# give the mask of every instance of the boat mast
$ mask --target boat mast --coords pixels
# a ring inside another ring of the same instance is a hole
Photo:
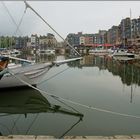
[[[123,41],[124,39],[123,44],[123,48],[125,48],[125,27],[124,29],[125,25],[124,20],[123,18]]]
[[[130,41],[131,39],[130,43],[131,41],[130,45],[132,45],[132,24],[131,17],[132,19],[131,7],[130,10]]]

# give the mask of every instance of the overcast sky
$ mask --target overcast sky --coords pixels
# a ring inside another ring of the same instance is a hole
[[[130,9],[131,7],[132,14],[132,18],[138,18],[140,15],[140,1],[29,1],[28,3],[60,34],[65,38],[69,33],[76,33],[81,31],[84,33],[97,33],[99,29],[103,30],[107,30],[113,26],[114,25],[118,25],[120,22],[122,18],[130,17]],[[54,32],[52,31],[29,9],[27,9],[26,13],[20,26],[20,29],[23,35],[40,34],[45,35],[49,32],[53,33],[54,35]],[[12,21],[5,8],[4,7],[3,2],[0,2],[0,35],[13,35],[16,30],[16,26],[15,25]],[[10,12],[17,24],[18,24],[23,14],[25,7],[24,3],[23,2],[5,1],[4,3]],[[18,31],[17,35],[21,35]],[[60,41],[61,41],[58,37],[56,38]]]

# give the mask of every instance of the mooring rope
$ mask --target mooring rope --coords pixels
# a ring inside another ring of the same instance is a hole
[[[70,108],[78,113],[79,113],[79,111],[68,105],[60,100],[58,99],[60,98],[52,94],[50,94],[45,91],[35,87],[23,80],[17,76],[10,70],[7,68],[7,72],[8,72],[16,78],[21,82],[30,87],[42,93],[44,93],[56,100],[61,103]]]
[[[26,136],[28,134],[31,128],[37,119],[39,115],[40,114],[36,114],[35,118],[33,120],[29,126],[26,132]]]
[[[13,119],[13,128],[12,126],[11,131],[12,133],[15,127],[16,129],[18,134],[20,132],[17,126],[16,125],[16,124],[20,118],[21,116],[21,114],[16,118],[15,122]]]
[[[58,138],[61,139],[69,132],[78,124],[82,121],[81,118],[77,121],[75,122],[77,123],[75,123],[64,133]]]
[[[49,93],[45,91],[35,87],[31,85],[17,76],[10,70],[8,70],[10,74],[11,74],[21,82],[26,85],[42,93],[44,93],[51,97],[56,99],[59,100],[71,103],[75,105],[81,106],[88,109],[95,110],[95,111],[107,113],[120,116],[133,118],[140,119],[140,116],[137,116],[129,114],[122,113],[109,110],[98,108],[91,106],[80,103],[70,100],[57,96]]]
[[[109,110],[98,108],[91,106],[80,103],[70,100],[54,95],[49,93],[45,91],[35,87],[31,85],[27,82],[23,80],[17,76],[9,69],[8,68],[8,72],[11,74],[21,82],[30,87],[42,93],[44,93],[53,98],[58,100],[67,102],[77,105],[81,106],[88,109],[95,110],[101,112],[107,113],[115,115],[117,115],[125,117],[129,117],[133,118],[140,119],[140,116],[138,116],[122,113],[116,112]],[[67,41],[53,28],[51,26],[39,13],[35,10],[24,0],[25,6],[26,4],[26,9],[29,8],[38,16],[41,20],[55,32],[64,42],[66,42],[69,47],[71,47],[80,57],[80,54],[67,42],[69,41]],[[22,19],[23,21],[23,15],[19,24],[19,25],[17,25],[15,21],[7,8],[4,3],[3,4],[12,20],[16,26],[19,31],[18,27],[21,23]]]
[[[69,69],[71,68],[69,67],[67,67],[67,68],[57,73],[46,79],[45,82],[50,80],[56,77]],[[45,81],[42,82],[40,83],[42,84],[44,82]]]

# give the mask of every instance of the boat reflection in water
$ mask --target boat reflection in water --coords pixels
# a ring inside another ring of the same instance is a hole
[[[83,114],[78,113],[71,109],[65,109],[69,107],[62,108],[61,106],[52,104],[40,93],[39,92],[32,89],[29,89],[25,88],[23,89],[19,89],[16,91],[11,89],[11,91],[4,90],[0,92],[0,130],[1,135],[22,134],[28,134],[35,121],[40,113],[58,113],[65,114],[78,117],[78,122],[74,123],[75,124],[71,126],[69,130],[68,130],[62,134],[62,136],[66,134],[65,133],[70,131],[74,126],[82,120]],[[25,120],[29,118],[29,120],[27,120],[27,123]],[[36,117],[34,117],[30,115],[34,115]],[[20,121],[21,119],[21,123],[20,125]],[[23,122],[24,120],[25,122],[25,123]],[[27,130],[24,129],[27,128]],[[34,134],[33,131],[32,134]],[[32,117],[32,120],[30,120],[31,119]],[[10,122],[8,121],[11,120]],[[22,131],[24,130],[25,132]],[[22,116],[22,120],[21,118]],[[20,128],[20,132],[19,130]]]
[[[72,62],[68,64],[70,68],[71,67],[77,67],[81,68],[88,67],[98,67],[100,71],[101,70],[107,70],[113,74],[115,76],[119,76],[121,79],[122,83],[128,85],[126,86],[131,86],[129,85],[134,84],[140,86],[140,68],[134,65],[135,64],[127,63],[120,63],[119,61],[115,60],[109,58],[109,59],[105,56],[100,56],[88,55],[84,57],[83,56],[83,60],[75,62]]]
[[[124,91],[124,87],[126,86],[130,87],[130,103],[132,103],[134,94],[134,90],[138,87],[140,86],[140,68],[135,64],[137,63],[131,63],[130,61],[126,62],[124,60],[123,64],[121,61],[115,60],[109,57],[105,56],[100,56],[88,55],[84,57],[82,61],[78,62],[74,62],[67,64],[71,67],[76,67],[76,66],[80,68],[89,67],[96,67],[100,70],[98,71],[107,71],[111,73],[112,73],[113,76],[119,76],[123,85],[123,93]]]

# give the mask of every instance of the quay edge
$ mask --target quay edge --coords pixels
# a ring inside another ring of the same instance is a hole
[[[62,138],[61,139],[67,140],[70,139],[76,139],[74,140],[78,139],[79,140],[79,139],[86,140],[84,139],[91,140],[113,140],[117,139],[118,140],[140,140],[140,135],[115,135],[113,136],[65,136]],[[60,138],[54,138],[56,137],[52,136],[40,135],[37,136],[33,135],[9,135],[7,136],[0,136],[0,140],[4,140],[2,139],[7,140],[50,140],[48,139],[52,140],[56,140]]]

